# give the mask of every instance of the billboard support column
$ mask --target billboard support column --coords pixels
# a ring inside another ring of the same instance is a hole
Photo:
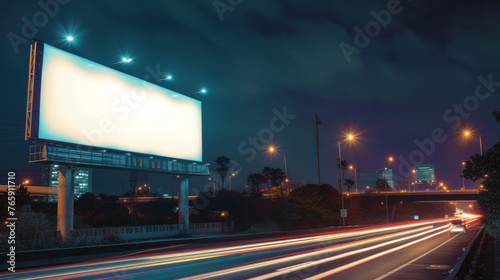
[[[58,199],[57,222],[57,229],[61,234],[64,241],[71,239],[71,232],[73,229],[74,195],[74,191],[72,171],[73,171],[71,167],[63,165],[60,165],[59,173],[58,190]]]
[[[178,186],[178,222],[181,226],[181,229],[183,234],[187,234],[189,230],[189,216],[188,193],[188,178],[187,176],[185,177],[181,177]]]

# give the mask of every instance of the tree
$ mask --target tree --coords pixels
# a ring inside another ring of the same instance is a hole
[[[219,156],[215,161],[216,168],[216,172],[220,175],[221,179],[222,186],[222,190],[224,190],[224,188],[225,178],[226,178],[231,167],[231,163],[229,158],[224,156]]]
[[[384,178],[380,179],[377,179],[375,188],[376,188],[377,191],[386,191],[387,188],[387,191],[392,191],[392,190],[388,184],[386,179]]]
[[[341,172],[342,176],[341,176],[343,179],[343,175],[349,164],[346,160],[342,160],[339,164],[339,158],[337,158],[337,167],[339,167],[340,168],[342,173]],[[339,190],[340,190],[342,186],[340,180],[341,180],[339,176],[338,182],[339,184]]]
[[[270,187],[271,189],[270,183],[270,179],[269,179],[270,177],[269,176],[271,172],[271,167],[266,166],[265,168],[264,166],[262,173],[265,177],[267,181],[268,185],[268,190],[270,193]]]
[[[278,186],[280,187],[281,197],[283,197],[283,188],[282,183],[286,178],[286,173],[280,168],[271,168],[268,179],[271,181],[273,188],[274,186]]]
[[[478,203],[486,219],[486,224],[488,232],[497,238],[500,238],[500,204],[498,203],[500,200],[500,141],[482,155],[476,154],[470,157],[466,164],[463,172],[463,176],[468,179],[475,181],[483,179],[483,189],[479,194]],[[500,123],[500,111],[495,111],[493,115],[496,121]]]
[[[300,215],[303,220],[302,224],[308,224],[308,227],[329,226],[335,221],[340,221],[341,197],[340,193],[333,186],[326,184],[319,185],[313,184],[306,184],[298,187],[291,191],[288,200],[291,201],[299,201],[308,206],[308,209],[298,209],[301,210],[309,210],[310,213],[301,213],[297,211],[296,215]],[[321,223],[317,223],[315,219],[320,218]],[[319,214],[315,213],[319,212]]]
[[[257,197],[261,196],[260,189],[260,185],[263,184],[267,183],[268,180],[267,179],[263,174],[255,173],[254,174],[250,174],[247,179],[248,184],[252,187],[252,195],[256,196]]]
[[[104,193],[100,192],[99,195],[98,195],[101,202],[101,204],[109,204],[116,203],[118,201],[119,197],[116,195],[109,195],[106,193]]]
[[[16,205],[19,210],[23,206],[27,204],[31,204],[32,200],[30,193],[27,188],[23,185],[21,184],[16,190]]]
[[[352,179],[347,179],[344,181],[346,186],[347,186],[348,192],[350,192],[350,190],[355,183]]]

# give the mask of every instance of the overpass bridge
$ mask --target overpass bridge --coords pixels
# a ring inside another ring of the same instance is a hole
[[[472,189],[468,190],[459,190],[437,191],[429,191],[401,192],[391,191],[387,192],[387,198],[389,204],[397,203],[402,202],[433,202],[456,201],[477,201],[479,194],[479,189]],[[385,198],[386,192],[382,191],[377,192],[352,192],[346,195],[353,197],[376,197]]]

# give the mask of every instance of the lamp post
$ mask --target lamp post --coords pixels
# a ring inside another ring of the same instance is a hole
[[[235,175],[239,172],[237,171],[233,173],[230,175],[230,192],[232,190],[232,186],[231,179],[232,177],[237,176]]]
[[[388,224],[389,222],[389,218],[388,201],[388,184],[386,176],[386,164],[387,162],[391,162],[393,161],[393,157],[389,157],[385,162],[384,160],[384,170],[383,170],[385,185],[385,196],[386,214],[386,218]]]
[[[213,185],[213,193],[215,193],[215,180],[212,180],[211,176],[209,179],[209,181],[212,181]]]
[[[285,184],[287,192],[288,194],[288,185],[289,179],[288,181],[287,163],[286,156],[283,152],[284,167],[285,171]],[[274,154],[278,153],[277,148],[271,145],[272,146],[268,146],[267,151],[271,156],[276,155]]]
[[[408,187],[408,191],[411,191],[411,185],[413,185],[414,187],[413,191],[415,191],[415,179],[416,170],[414,169],[412,169],[412,173],[410,179],[410,181]]]
[[[480,153],[481,157],[483,155],[482,142],[481,135],[478,134],[480,149]],[[469,131],[467,130],[466,129],[463,133],[466,138],[472,135],[473,134]]]
[[[354,170],[355,182],[355,189],[357,194],[358,190],[358,168],[354,164],[349,166],[349,169]]]
[[[341,198],[341,215],[343,222],[343,226],[345,226],[345,216],[346,212],[344,208],[343,186],[342,170],[342,166],[341,151],[340,140],[338,141],[339,157],[339,174],[340,180]]]
[[[316,126],[316,141],[317,155],[318,173],[318,185],[321,185],[320,161],[319,144],[319,132],[318,127],[321,123],[321,121],[318,121],[318,117],[316,114],[316,120],[314,123]]]
[[[441,183],[438,183],[440,184],[436,186],[436,190],[435,191],[439,190],[438,189],[438,187],[440,187],[444,190],[445,189],[444,184],[442,181]]]
[[[463,174],[465,166],[466,163],[464,162],[462,162],[462,175],[463,183],[462,190],[465,190],[465,178]]]
[[[344,205],[343,186],[343,181],[342,166],[341,147],[341,142],[339,139],[338,143],[339,155],[338,160],[339,158],[339,172],[340,180],[341,198],[341,202],[342,206],[341,211],[341,215],[343,222],[343,226],[345,226],[345,217],[347,216],[347,212],[345,208],[344,210]],[[354,135],[352,134],[348,134],[345,141],[350,141],[354,140]]]

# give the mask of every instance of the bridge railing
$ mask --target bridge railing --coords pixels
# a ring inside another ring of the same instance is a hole
[[[481,242],[480,242],[485,233],[484,226],[483,225],[471,242],[464,253],[459,259],[459,260],[446,279],[447,280],[467,279],[465,278],[469,273],[472,267],[473,260]],[[482,238],[477,238],[480,237]]]

